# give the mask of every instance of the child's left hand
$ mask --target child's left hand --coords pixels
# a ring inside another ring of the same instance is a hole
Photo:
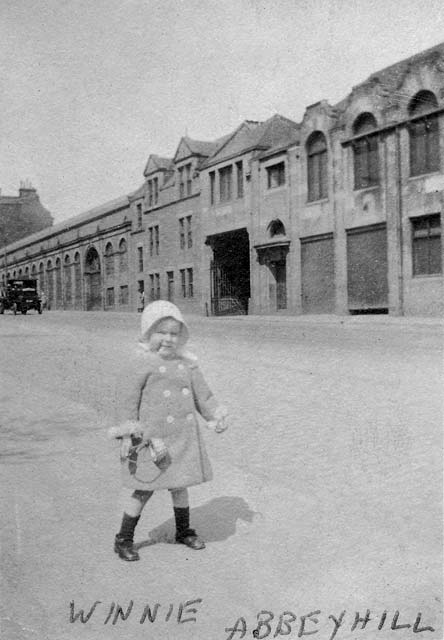
[[[214,413],[215,423],[215,429],[216,433],[221,433],[227,429],[228,425],[226,419],[228,416],[228,412],[227,408],[223,405],[219,405],[216,409]]]

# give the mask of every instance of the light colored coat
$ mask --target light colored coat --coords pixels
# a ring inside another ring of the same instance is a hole
[[[161,438],[169,451],[165,461],[158,465],[153,462],[148,448],[144,447],[136,454],[122,462],[123,483],[126,487],[147,490],[184,488],[210,480],[213,475],[198,421],[197,412],[207,421],[213,420],[217,403],[202,374],[195,360],[181,354],[173,359],[163,359],[150,351],[141,349],[134,364],[133,388],[128,398],[125,408],[126,417],[130,421],[138,421],[143,431],[143,442],[153,438]]]

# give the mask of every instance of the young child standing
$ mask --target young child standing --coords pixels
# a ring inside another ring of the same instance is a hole
[[[124,511],[120,530],[115,539],[115,551],[124,561],[139,561],[139,555],[133,546],[134,531],[143,509],[155,490],[167,489],[171,492],[176,526],[176,541],[196,550],[205,549],[205,543],[190,526],[188,487],[210,480],[212,472],[197,419],[197,412],[219,433],[225,430],[226,409],[218,404],[202,375],[195,358],[183,350],[188,338],[188,329],[178,308],[170,302],[159,300],[148,305],[142,313],[141,324],[140,351],[134,364],[135,371],[133,388],[125,408],[126,422],[109,430],[110,437],[121,439],[121,457],[124,492]]]

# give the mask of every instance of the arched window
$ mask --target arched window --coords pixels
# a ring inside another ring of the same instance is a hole
[[[125,239],[122,239],[119,244],[119,268],[121,272],[123,272],[127,271],[128,265],[127,243]]]
[[[54,275],[52,261],[48,259],[46,267],[47,277],[46,275],[47,283],[47,289],[48,309],[54,305]]]
[[[29,267],[28,265],[25,269],[25,277],[28,278],[29,276]]]
[[[106,244],[105,253],[105,276],[114,276],[114,254],[113,247],[111,242]]]
[[[410,176],[419,175],[439,170],[440,166],[439,157],[439,125],[437,115],[425,115],[439,106],[435,95],[429,91],[421,91],[414,96],[410,103],[409,108],[409,116],[414,119],[410,122],[409,128],[410,140]]]
[[[22,271],[21,267],[18,271],[18,276],[20,279],[22,275]]]
[[[57,308],[61,308],[63,300],[62,287],[62,279],[61,262],[60,258],[57,258],[55,263],[56,289],[56,302]]]
[[[314,201],[328,197],[327,146],[325,136],[319,131],[313,133],[309,138],[306,145],[307,153],[307,169],[308,191],[308,201]]]
[[[33,278],[35,278],[37,274],[37,269],[35,264],[33,264],[31,270],[31,274]]]
[[[270,237],[272,237],[286,234],[285,227],[281,220],[277,219],[273,220],[272,220],[268,226],[268,229]]]
[[[70,257],[69,255],[66,255],[64,259],[64,302],[67,307],[71,306],[72,302],[72,273]]]
[[[75,308],[80,309],[82,308],[82,293],[81,270],[81,264],[80,255],[77,251],[74,256],[74,302]]]
[[[39,283],[39,287],[41,291],[44,290],[45,286],[44,266],[44,262],[40,262],[39,266],[38,275]]]
[[[366,135],[353,143],[354,163],[354,189],[360,189],[378,184],[379,180],[378,157],[378,136],[372,133],[377,127],[377,123],[374,117],[371,113],[362,113],[355,121],[353,128],[353,133],[355,136]]]

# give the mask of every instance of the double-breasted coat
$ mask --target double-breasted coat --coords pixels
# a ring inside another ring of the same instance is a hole
[[[142,350],[136,358],[132,383],[133,388],[127,400],[126,416],[129,421],[138,421],[143,431],[142,445],[151,438],[158,438],[162,439],[168,451],[166,458],[158,464],[153,462],[149,448],[142,446],[139,451],[122,462],[122,477],[124,486],[131,488],[145,490],[170,489],[183,488],[207,481],[212,478],[212,471],[197,416],[198,412],[206,421],[213,420],[217,403],[202,374],[196,361],[189,357],[178,355],[172,359],[165,359],[147,350]],[[137,445],[140,441],[133,438],[133,444]]]

